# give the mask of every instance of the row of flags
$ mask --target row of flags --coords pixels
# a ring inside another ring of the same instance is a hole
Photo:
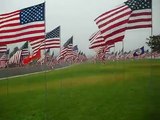
[[[72,37],[64,44],[62,49],[60,45],[61,41],[60,35],[61,27],[59,26],[52,30],[52,31],[45,33],[45,23],[45,3],[41,3],[41,4],[36,5],[26,8],[3,14],[0,15],[0,53],[4,53],[2,54],[6,55],[1,58],[6,57],[5,61],[9,60],[8,61],[7,64],[19,64],[22,62],[23,64],[27,64],[34,60],[35,59],[40,59],[41,57],[41,50],[48,50],[52,48],[57,48],[61,49],[60,54],[57,58],[57,60],[67,60],[71,58],[74,59],[78,56],[78,46],[73,46],[73,37]],[[9,57],[7,53],[8,50],[9,52],[9,49],[7,49],[7,45],[10,44],[18,43],[20,42],[24,42],[24,43],[21,48],[16,49],[12,52],[13,54]],[[32,55],[29,49],[29,45],[30,45],[32,50]],[[3,61],[5,60],[0,60]]]
[[[101,49],[103,49],[110,45],[115,45],[115,43],[119,42],[123,42],[124,36],[125,38],[125,33],[127,30],[143,28],[151,28],[152,26],[152,0],[128,0],[117,7],[116,7],[104,13],[99,16],[94,20],[99,29],[89,37],[90,44],[89,48],[92,49],[96,50],[97,54],[103,50]]]

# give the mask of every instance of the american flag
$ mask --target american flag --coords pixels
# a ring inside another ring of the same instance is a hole
[[[58,27],[51,31],[46,34],[46,38],[44,42],[42,43],[41,48],[42,49],[56,48],[60,48],[60,26],[58,26]]]
[[[33,55],[37,55],[36,54],[40,48],[45,39],[38,39],[34,41],[30,41],[30,44],[32,48],[32,51]]]
[[[0,46],[0,53],[6,53],[7,51],[7,46],[5,44],[4,46]]]
[[[45,25],[44,18],[45,20],[44,12],[45,4],[43,3],[41,4],[40,4],[26,8],[12,12],[0,15],[0,44],[2,45],[19,42],[26,41],[34,41],[38,39],[44,39],[45,37]]]
[[[91,35],[89,39],[90,43],[89,49],[92,49],[102,47],[105,43],[103,36],[102,36],[100,31],[96,32]]]
[[[128,29],[145,28],[150,27],[152,26],[151,19],[152,21],[151,14],[151,0],[128,0],[118,7],[116,7],[116,8],[106,12],[101,15],[95,19],[95,21],[99,28],[101,32],[101,34],[104,38],[105,42],[105,44],[112,44],[116,42],[122,41],[125,35],[125,31]]]
[[[21,56],[21,54],[22,50],[18,50],[9,60],[9,64],[20,64]]]
[[[5,54],[3,54],[0,59],[0,68],[5,68],[7,65],[7,60],[8,62],[7,55]]]
[[[25,42],[23,46],[21,48],[22,52],[21,55],[24,56],[28,56],[30,54],[29,51],[28,46],[28,42]]]
[[[72,54],[73,50],[73,36],[70,38],[69,38],[63,46],[63,47],[60,52],[60,54],[57,58],[57,60],[59,60],[63,59],[64,61],[65,57],[71,56],[70,55]]]

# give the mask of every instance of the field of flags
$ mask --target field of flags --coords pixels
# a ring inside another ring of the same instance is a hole
[[[96,24],[99,29],[94,33],[90,36],[89,41],[90,42],[89,49],[95,51],[96,55],[91,56],[87,57],[86,54],[78,49],[78,45],[73,45],[74,36],[71,36],[62,46],[61,41],[61,25],[55,28],[49,32],[46,32],[45,13],[45,3],[43,3],[8,13],[1,14],[0,17],[0,64],[1,68],[20,66],[25,66],[29,64],[44,64],[44,61],[47,62],[57,61],[53,64],[62,64],[66,62],[72,63],[71,64],[88,60],[96,61],[117,60],[137,59],[148,58],[159,58],[159,53],[150,51],[143,46],[140,48],[135,48],[135,50],[129,51],[124,51],[124,45],[125,31],[130,30],[144,28],[152,28],[152,0],[128,0],[122,4],[100,15],[94,20]],[[6,46],[21,42],[25,43],[21,46],[18,46],[12,51]],[[117,42],[121,42],[123,43],[121,51],[116,51],[115,47]],[[60,51],[58,55],[55,56],[53,49],[56,49]],[[109,49],[114,49],[114,52]]]
[[[73,46],[73,37],[67,40],[65,44],[61,47],[61,27],[59,26],[55,28],[49,32],[45,33],[46,32],[45,27],[45,18],[44,14],[45,8],[45,3],[41,4],[37,5],[26,8],[12,12],[3,14],[0,15],[0,47],[0,68],[12,67],[23,66],[30,64],[33,62],[36,64],[43,64],[45,60],[47,62],[57,61],[53,63],[56,64],[63,64],[63,62],[67,62],[68,61],[72,63],[85,61],[87,59],[85,53],[79,50],[77,45]],[[21,46],[17,46],[17,49],[12,51],[12,55],[10,50],[11,49],[6,46],[16,43],[20,43],[18,42],[23,42],[25,43]],[[51,49],[59,49],[60,53],[58,56],[54,56],[54,50],[52,54],[50,53]]]
[[[75,36],[70,36],[62,45],[62,38],[63,34],[61,24],[50,31],[46,33],[45,3],[43,3],[7,13],[0,14],[0,69],[1,73],[0,78],[0,120],[56,120],[133,120],[160,120],[160,83],[159,79],[160,65],[160,53],[156,51],[150,50],[143,45],[135,48],[133,50],[125,51],[124,40],[127,31],[136,29],[147,28],[152,29],[152,0],[127,0],[124,3],[98,16],[94,21],[98,28],[88,39],[89,43],[88,48],[96,53],[94,55],[88,56],[80,49],[78,44],[74,44],[74,40]],[[116,44],[120,42],[122,43],[122,49],[116,51]],[[17,46],[13,48],[8,47],[16,44]]]

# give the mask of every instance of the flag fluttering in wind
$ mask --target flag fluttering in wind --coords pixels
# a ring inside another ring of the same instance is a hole
[[[33,41],[46,38],[45,37],[45,17],[44,13],[45,9],[45,4],[44,3],[40,4],[26,8],[12,12],[0,15],[0,44],[2,45],[14,43],[25,41]]]
[[[143,47],[136,49],[134,53],[133,54],[134,57],[139,56],[143,54],[144,54],[144,45]]]
[[[0,53],[6,53],[7,51],[7,46],[5,44],[4,46],[0,46]]]
[[[23,46],[21,48],[22,52],[21,55],[24,56],[28,56],[29,54],[28,46],[28,42],[25,42]]]
[[[64,60],[66,56],[68,57],[71,53],[72,55],[73,49],[73,36],[67,40],[66,43],[64,43],[63,47],[60,52],[60,54],[57,58],[57,60],[59,60],[63,59]]]
[[[22,50],[18,50],[9,60],[9,64],[20,64],[21,56],[21,54]]]
[[[94,33],[90,36],[89,40],[90,42],[89,50],[90,49],[98,48],[104,46],[105,42],[103,36],[102,36],[100,31]]]
[[[125,35],[125,31],[129,29],[146,28],[153,26],[152,25],[151,8],[152,4],[152,0],[129,0],[125,2],[121,5],[120,6],[113,9],[104,13],[95,19],[96,24],[97,24],[101,32],[101,36],[103,36],[105,43],[104,45],[109,44],[113,44],[113,43],[122,41]]]
[[[58,27],[51,31],[46,34],[46,38],[42,44],[41,47],[41,49],[58,48],[60,48],[60,26],[58,26]]]

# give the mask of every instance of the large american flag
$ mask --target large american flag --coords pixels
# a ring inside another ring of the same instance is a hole
[[[0,46],[0,53],[6,53],[7,51],[7,46],[5,44],[4,46]]]
[[[152,22],[151,11],[152,1],[150,0],[128,0],[118,7],[116,7],[116,8],[106,12],[101,15],[95,19],[95,21],[99,28],[101,32],[101,34],[104,38],[105,42],[105,44],[112,44],[116,42],[122,41],[125,35],[125,31],[129,29],[144,28],[151,27],[152,25],[151,20]]]
[[[34,41],[38,39],[44,39],[45,37],[45,21],[44,23],[45,18],[44,14],[45,4],[43,3],[41,4],[40,4],[23,9],[8,13],[0,15],[0,44],[2,45],[19,42],[26,41]]]
[[[60,48],[60,26],[58,26],[58,27],[54,29],[46,34],[46,38],[42,44],[41,47],[41,49],[58,48]]]

